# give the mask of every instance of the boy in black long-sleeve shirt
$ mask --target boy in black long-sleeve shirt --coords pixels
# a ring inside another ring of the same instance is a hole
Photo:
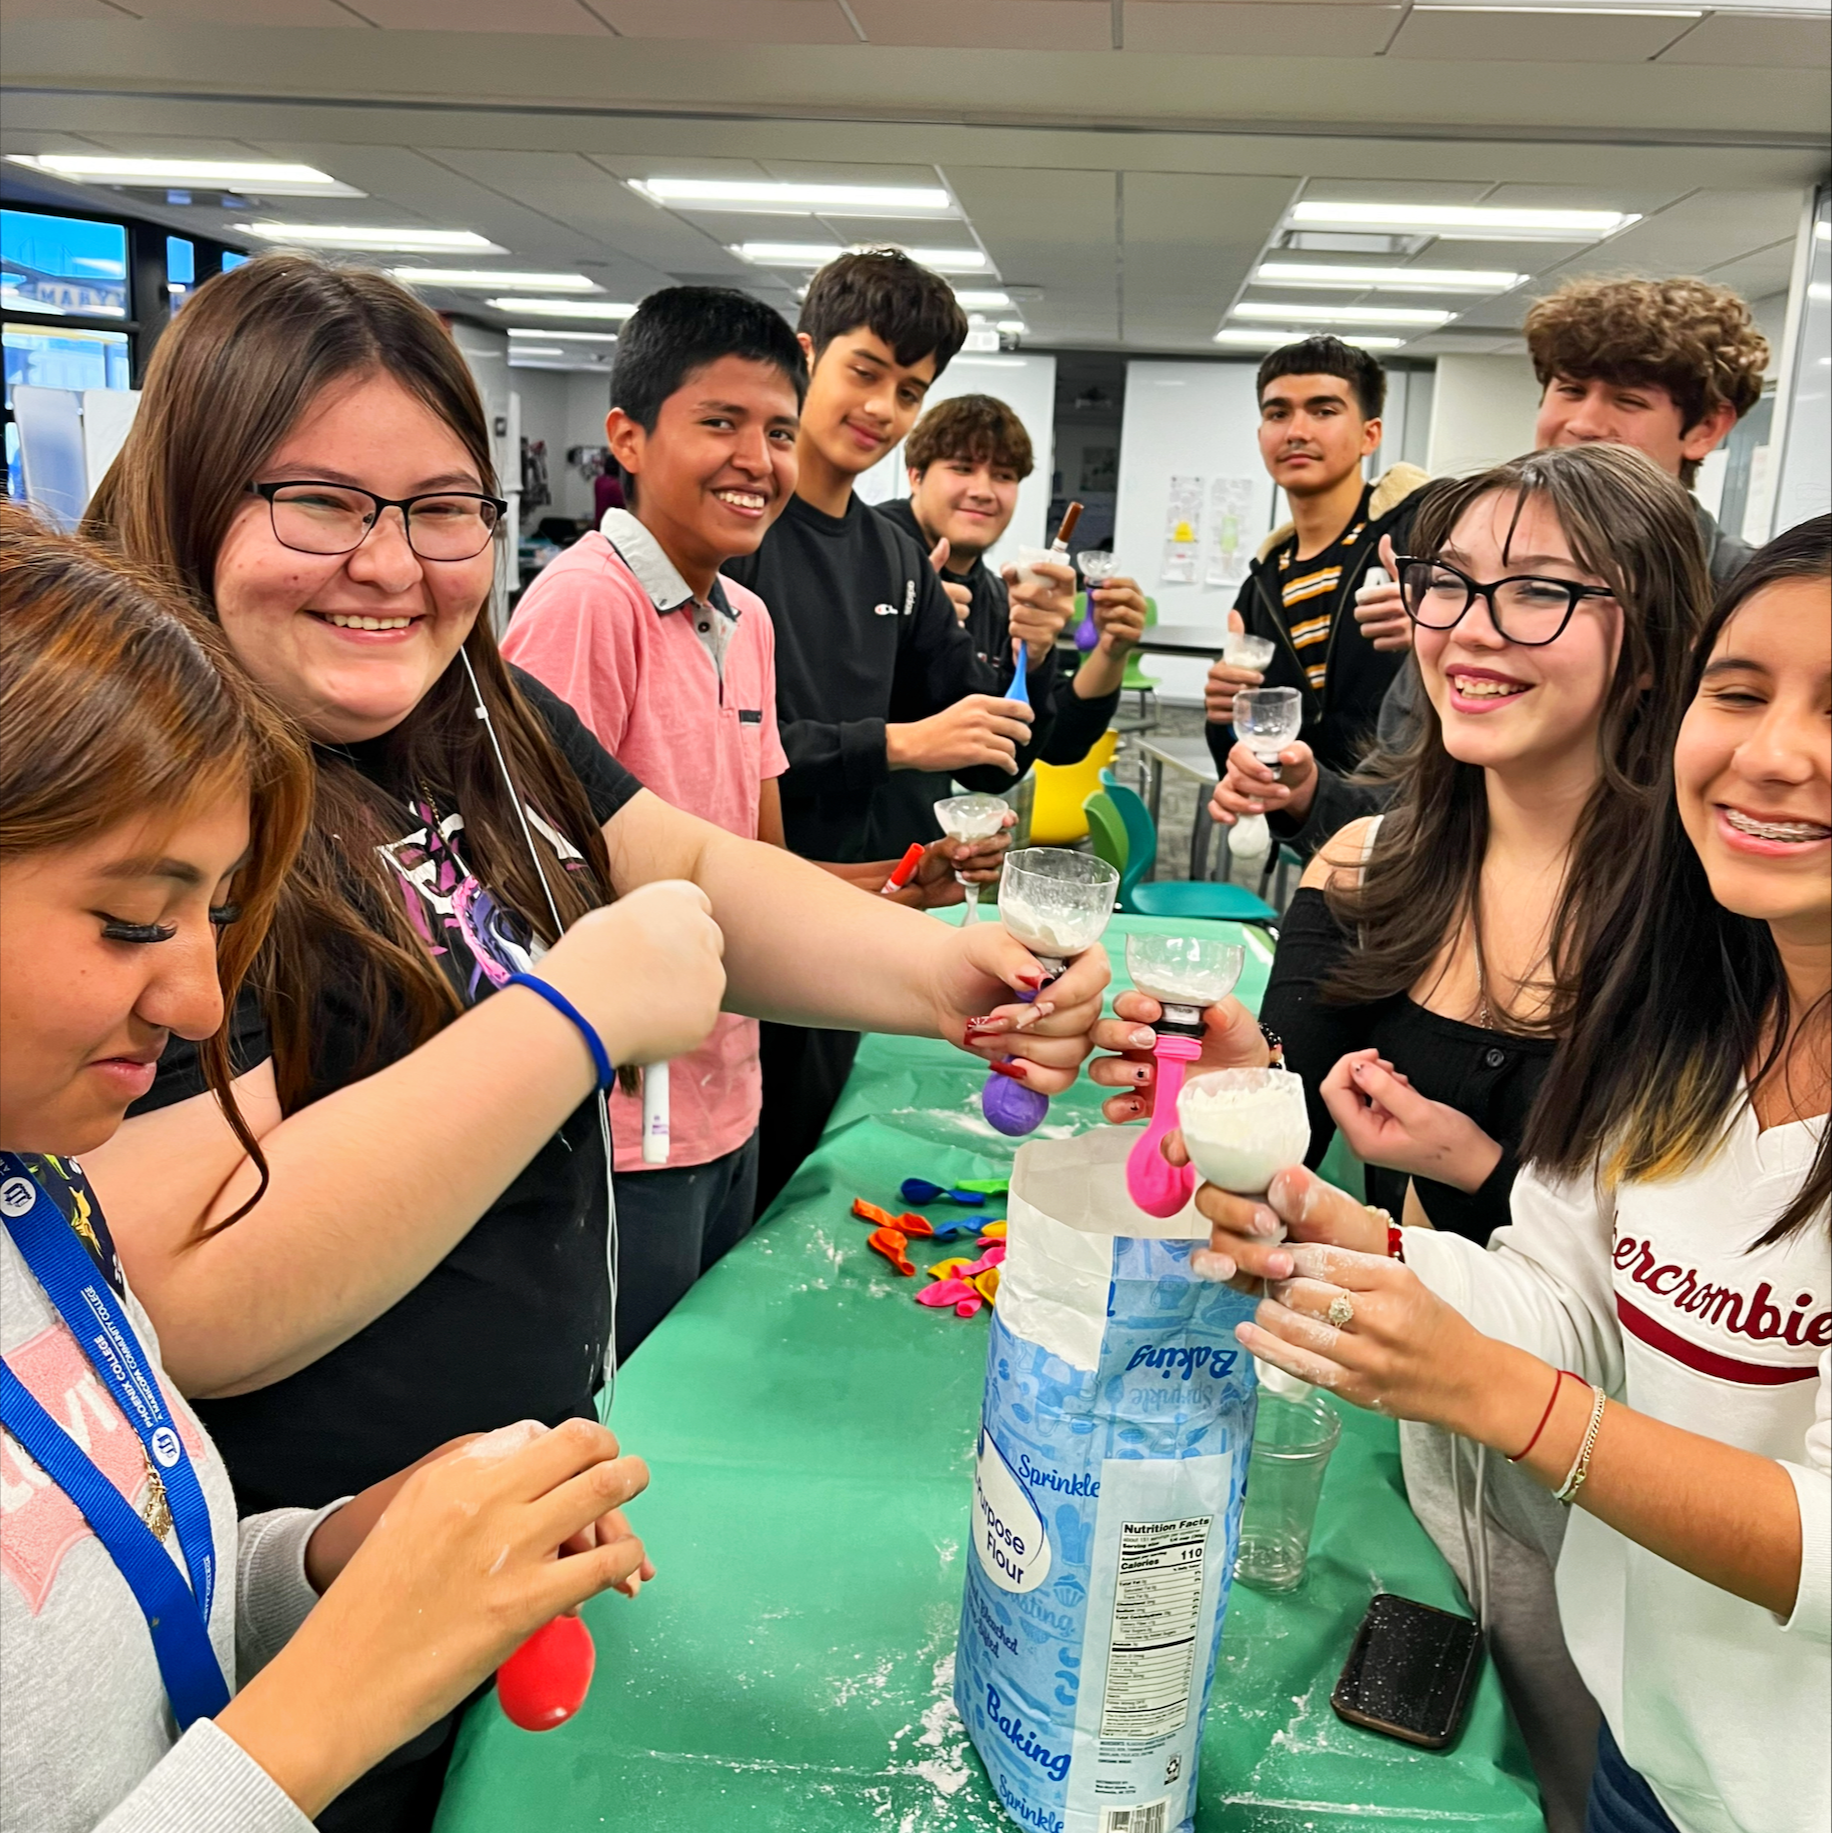
[[[909,433],[929,387],[964,343],[968,324],[947,283],[894,250],[842,256],[815,275],[803,304],[799,335],[812,369],[797,440],[797,491],[756,552],[723,571],[764,598],[776,626],[777,722],[790,769],[778,780],[780,815],[766,796],[761,831],[808,858],[849,862],[867,858],[874,795],[898,771],[944,771],[993,794],[1009,788],[1030,762],[1036,740],[1031,709],[1003,697],[1014,666],[982,664],[922,546],[857,500],[853,482]],[[762,1039],[764,1098],[760,1143],[760,1211],[813,1148],[849,1071],[858,1036],[765,1024]],[[1047,705],[1055,684],[1055,661],[1047,653],[1028,679],[1034,703]],[[871,836],[895,854],[897,835]]]

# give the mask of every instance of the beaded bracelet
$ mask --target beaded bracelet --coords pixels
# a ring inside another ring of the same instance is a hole
[[[1284,1068],[1284,1048],[1283,1041],[1279,1034],[1264,1022],[1257,1021],[1259,1030],[1269,1051],[1269,1067]]]

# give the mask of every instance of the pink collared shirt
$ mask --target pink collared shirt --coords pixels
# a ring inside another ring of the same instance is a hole
[[[761,783],[788,768],[775,721],[774,632],[763,600],[730,580],[716,581],[712,602],[697,601],[649,532],[627,511],[612,509],[601,532],[587,535],[545,567],[525,593],[503,642],[503,654],[560,694],[611,754],[665,801],[747,839],[757,836]],[[701,1165],[741,1147],[755,1129],[762,1103],[757,1023],[723,1013],[705,1045],[671,1065],[671,1165]],[[641,1173],[641,1105],[619,1091],[610,1100],[618,1173]]]

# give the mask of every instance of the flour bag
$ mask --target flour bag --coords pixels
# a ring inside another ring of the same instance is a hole
[[[1189,1254],[1208,1234],[1194,1207],[1162,1222],[1145,1216],[1125,1196],[1124,1162],[1137,1134],[1101,1128],[1070,1140],[1030,1142],[1017,1153],[1008,1208],[1008,1250],[993,1318],[972,1505],[972,1538],[956,1664],[956,1704],[1010,1818],[1037,1833],[1190,1833],[1196,1800],[1197,1757],[1237,1546],[1257,1395],[1252,1360],[1232,1336],[1254,1301],[1190,1274]]]

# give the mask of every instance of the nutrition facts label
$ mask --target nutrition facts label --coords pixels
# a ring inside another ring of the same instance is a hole
[[[1188,1718],[1206,1547],[1213,1516],[1199,1516],[1179,1520],[1122,1524],[1100,1732],[1101,1739],[1148,1740],[1179,1731]]]

